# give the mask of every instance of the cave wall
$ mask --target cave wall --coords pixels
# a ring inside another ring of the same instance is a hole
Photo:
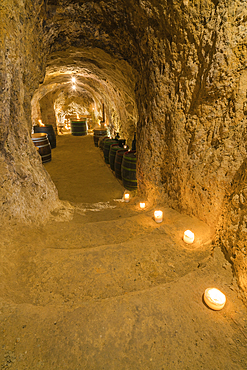
[[[242,28],[236,24],[236,13],[243,28],[245,11],[244,2],[235,2],[233,10],[226,1],[189,1],[188,6],[178,1],[173,1],[166,7],[162,23],[165,24],[163,38],[150,27],[147,41],[153,54],[149,61],[148,80],[143,79],[140,83],[139,90],[146,99],[139,100],[140,123],[138,127],[139,147],[139,161],[140,189],[154,197],[158,201],[166,197],[170,205],[189,214],[193,214],[213,226],[218,222],[226,189],[231,182],[235,173],[241,165],[246,154],[245,136],[246,117],[244,114],[242,102],[243,93],[239,84],[241,72],[245,67],[245,60],[238,58],[236,50],[242,42],[240,35]],[[147,147],[146,151],[140,150],[143,145]]]
[[[59,203],[56,190],[49,176],[42,166],[41,160],[30,138],[31,130],[31,97],[38,85],[42,80],[44,73],[43,51],[41,45],[42,26],[39,18],[42,8],[39,1],[28,3],[5,0],[0,4],[0,47],[1,51],[0,68],[1,73],[0,84],[1,101],[0,110],[1,117],[0,126],[0,210],[1,224],[9,220],[42,222],[46,220],[50,210],[55,208]]]
[[[56,133],[56,118],[54,108],[54,94],[50,92],[51,93],[46,94],[39,102],[42,120],[43,124],[48,124],[52,125]]]

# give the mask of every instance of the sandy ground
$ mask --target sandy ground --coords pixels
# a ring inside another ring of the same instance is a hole
[[[66,222],[60,214],[54,214],[49,223],[43,226],[32,226],[18,225],[1,227],[0,254],[0,316],[1,324],[0,349],[0,369],[25,370],[29,369],[60,370],[112,370],[181,369],[228,370],[247,369],[247,310],[238,297],[238,291],[230,266],[217,246],[213,250],[211,229],[197,219],[182,215],[160,204],[165,219],[160,225],[153,221],[153,209],[149,204],[143,212],[138,207],[139,198],[133,197],[128,204],[121,201],[124,190],[120,181],[116,180],[109,166],[104,163],[100,149],[94,147],[92,136],[76,137],[66,135],[58,137],[57,148],[52,151],[52,162],[45,165],[58,189],[60,199],[71,202],[70,217]],[[215,286],[227,295],[227,304],[222,311],[212,311],[203,303],[203,294],[206,288]],[[183,243],[182,236],[185,229],[191,229],[195,234],[195,242],[190,246]]]

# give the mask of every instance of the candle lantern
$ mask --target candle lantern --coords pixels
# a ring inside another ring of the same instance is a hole
[[[204,300],[208,307],[209,307],[214,310],[221,310],[225,305],[226,301],[226,297],[224,293],[223,293],[219,290],[215,288],[207,288],[205,291],[204,296]]]
[[[156,223],[161,223],[163,220],[163,212],[159,210],[155,211],[154,212],[154,218]]]
[[[129,202],[130,198],[130,194],[129,193],[125,193],[124,196],[124,200],[125,202]]]
[[[185,243],[190,244],[192,244],[194,241],[194,233],[189,230],[186,230],[184,233],[183,239]]]
[[[145,202],[140,202],[140,207],[141,209],[145,209],[145,205],[146,207]]]

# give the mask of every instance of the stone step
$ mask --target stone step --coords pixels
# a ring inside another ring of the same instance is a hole
[[[175,281],[197,267],[210,256],[211,248],[210,229],[201,222],[181,215],[171,209],[164,209],[165,217],[163,223],[158,224],[153,221],[151,211],[121,220],[104,221],[82,225],[79,229],[77,224],[73,235],[72,225],[67,223],[57,224],[57,229],[42,228],[37,231],[28,229],[29,235],[23,230],[18,241],[20,245],[13,260],[18,261],[10,273],[16,275],[15,283],[8,287],[5,296],[17,302],[26,302],[37,305],[51,304],[56,301],[60,304],[79,304],[84,301],[95,299],[105,299],[151,288],[168,282]],[[182,239],[182,231],[192,222],[196,238],[195,243],[191,246],[186,245]],[[20,247],[34,238],[34,232],[36,236],[36,244],[24,249]],[[67,233],[74,236],[73,240],[66,238]]]

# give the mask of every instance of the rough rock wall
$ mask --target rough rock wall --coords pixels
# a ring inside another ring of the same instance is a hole
[[[42,120],[43,124],[51,124],[53,127],[55,131],[56,128],[56,118],[54,108],[54,100],[53,102],[54,97],[52,93],[49,93],[43,97],[39,102]]]
[[[152,51],[150,62],[148,83],[144,79],[138,89],[149,95],[149,101],[142,101],[139,110],[141,115],[139,129],[139,169],[141,189],[152,194],[157,199],[167,197],[172,206],[198,217],[211,225],[215,225],[219,217],[225,192],[235,173],[241,165],[246,152],[245,141],[245,117],[242,104],[242,93],[239,88],[240,70],[244,68],[234,51],[234,45],[239,43],[236,35],[238,31],[233,23],[236,10],[231,9],[226,1],[192,1],[186,2],[172,1],[163,12],[164,36],[162,40],[155,30],[150,28],[148,42]],[[245,23],[243,10],[238,9],[239,22]],[[146,141],[147,151],[141,151],[141,147]]]
[[[164,10],[164,16],[149,2],[141,2],[150,16],[164,25],[163,34],[153,27],[149,27],[147,41],[151,54],[146,71],[147,78],[139,82],[138,90],[145,99],[138,99],[140,119],[138,127],[139,179],[140,190],[146,193],[157,203],[166,200],[171,206],[188,214],[192,214],[205,221],[214,228],[219,227],[217,239],[231,260],[245,297],[247,296],[246,220],[246,174],[247,78],[247,12],[246,1],[226,1],[177,1],[167,2],[167,6]]]
[[[0,84],[0,92],[1,96],[0,109],[1,118],[0,125],[0,211],[1,223],[6,220],[12,219],[28,221],[32,220],[43,221],[47,218],[50,210],[55,208],[58,204],[57,192],[47,173],[43,168],[40,157],[37,153],[30,138],[31,128],[31,117],[30,100],[35,88],[42,79],[44,72],[44,65],[42,59],[43,52],[41,48],[41,25],[38,16],[42,10],[39,0],[29,4],[8,0],[3,0],[0,5],[0,47],[1,51],[0,68],[1,73]]]
[[[233,179],[231,189],[230,187],[225,199],[224,206],[221,218],[217,232],[217,241],[221,246],[227,257],[233,265],[238,281],[239,285],[244,293],[243,296],[247,302],[247,161],[245,160]]]

